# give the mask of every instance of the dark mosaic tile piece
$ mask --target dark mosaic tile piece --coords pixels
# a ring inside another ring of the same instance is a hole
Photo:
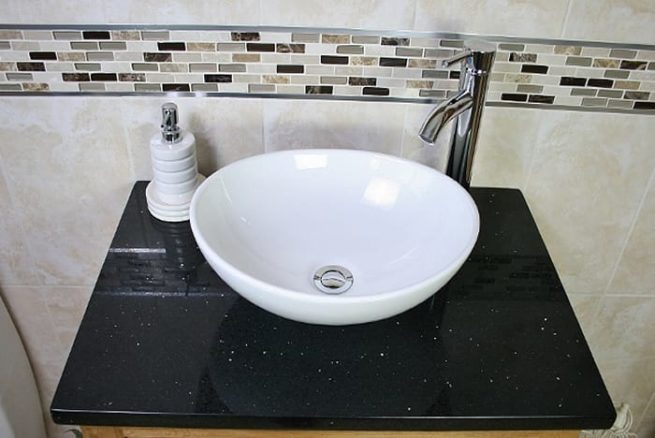
[[[509,57],[509,61],[512,62],[536,62],[537,58],[537,54],[527,53],[520,53],[512,52]]]
[[[68,82],[86,82],[90,81],[90,75],[87,73],[62,73],[62,77],[63,81]]]
[[[172,62],[172,55],[171,53],[163,52],[146,52],[142,55],[144,56],[144,61],[147,62]]]
[[[246,46],[246,50],[250,52],[274,52],[275,50],[275,45],[271,43],[247,43]]]
[[[163,51],[186,51],[186,44],[183,42],[158,42],[158,50]]]
[[[364,87],[361,94],[366,95],[388,96],[390,92],[388,88],[378,87]]]
[[[406,67],[407,65],[407,58],[397,58],[381,57],[379,60],[379,66],[396,67]]]
[[[528,99],[528,102],[534,103],[553,104],[554,100],[554,96],[538,95],[530,95]]]
[[[291,43],[292,44],[286,43],[276,43],[276,51],[279,53],[305,53],[305,44]]]
[[[647,65],[647,62],[643,61],[634,61],[622,60],[621,63],[620,68],[622,69],[635,70],[645,70]]]
[[[90,40],[107,40],[111,38],[110,36],[110,32],[106,31],[85,31],[81,34],[83,34],[83,39]]]
[[[232,75],[228,74],[205,74],[204,77],[205,82],[210,82],[227,83],[232,82]]]
[[[452,79],[459,79],[461,74],[461,72],[459,71],[458,71],[453,70],[449,71],[449,78]]]
[[[348,84],[352,86],[375,86],[377,82],[377,79],[372,77],[349,77],[348,80]]]
[[[30,59],[33,60],[57,60],[57,56],[55,52],[29,52]]]
[[[91,76],[91,80],[94,81],[117,81],[117,75],[114,73],[92,73]]]
[[[186,92],[190,91],[190,87],[189,84],[183,83],[168,83],[166,84],[162,84],[162,89],[164,92],[169,91],[175,91]]]
[[[624,99],[639,100],[648,100],[650,94],[649,92],[637,91],[626,91],[624,95]]]
[[[305,87],[305,94],[333,94],[333,86],[329,86],[323,85],[319,86],[309,85]]]
[[[527,64],[523,64],[521,68],[521,72],[526,73],[545,74],[549,73],[548,72],[549,67],[544,65]]]
[[[584,78],[570,77],[565,76],[560,78],[560,85],[569,86],[585,86],[586,84],[586,79]]]
[[[526,102],[528,97],[529,96],[525,94],[509,93],[502,93],[501,98],[501,100],[505,101]]]
[[[260,41],[260,33],[258,32],[231,32],[231,40],[234,41]]]
[[[634,109],[640,109],[655,110],[655,102],[635,102],[634,107]]]
[[[608,79],[604,79],[590,78],[587,82],[587,86],[591,87],[608,88],[612,88],[614,81]]]
[[[278,65],[277,66],[277,70],[276,70],[278,74],[282,73],[293,74],[303,74],[304,72],[304,65],[292,65],[280,64]]]
[[[145,82],[146,78],[145,74],[141,73],[120,73],[118,76],[119,81],[126,82]]]
[[[16,65],[18,70],[21,71],[45,71],[45,67],[44,63],[40,62],[17,62]]]
[[[403,46],[408,46],[410,41],[410,39],[409,38],[387,37],[382,37],[381,40],[381,45]]]
[[[321,55],[321,64],[330,64],[347,65],[349,60],[350,59],[346,56],[339,56],[325,55]]]

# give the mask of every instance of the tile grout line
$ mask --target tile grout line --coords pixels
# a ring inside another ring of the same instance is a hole
[[[603,297],[609,295],[609,289],[615,277],[631,237],[632,237],[635,227],[650,189],[655,187],[655,165],[651,172],[651,174],[645,187],[637,208],[632,218],[631,223],[615,264],[612,270],[612,273],[609,279],[603,294]]]
[[[633,422],[633,430],[637,430],[641,427],[644,422],[646,418],[645,418],[651,406],[655,406],[655,393],[654,391],[649,400],[640,416],[639,420],[636,422],[636,426]]]
[[[568,0],[567,8],[564,17],[561,27],[560,38],[563,39],[565,34],[571,12],[573,0]]]

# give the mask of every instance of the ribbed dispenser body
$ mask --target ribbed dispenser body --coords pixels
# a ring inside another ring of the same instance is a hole
[[[182,130],[178,141],[174,143],[168,143],[164,141],[161,134],[154,135],[150,143],[150,149],[153,174],[153,181],[147,186],[146,194],[149,212],[158,219],[169,222],[181,222],[189,219],[189,213],[190,203],[196,188],[205,178],[198,174],[196,153],[195,138],[192,133]]]

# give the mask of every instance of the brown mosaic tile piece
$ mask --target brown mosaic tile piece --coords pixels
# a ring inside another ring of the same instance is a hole
[[[553,52],[556,54],[571,55],[580,55],[583,48],[576,46],[556,45]]]
[[[430,89],[432,88],[434,83],[433,81],[421,80],[407,80],[406,83],[408,88],[415,88]]]
[[[368,77],[349,77],[348,80],[348,84],[352,86],[375,86],[377,82],[376,78]]]
[[[120,30],[115,30],[111,32],[111,40],[114,40],[137,41],[141,39],[140,33],[138,31]]]
[[[622,69],[637,70],[645,70],[647,65],[647,62],[643,61],[634,61],[622,60],[621,63],[620,68]]]
[[[141,73],[120,73],[118,76],[119,81],[124,82],[145,82],[146,78],[145,74]]]
[[[350,43],[350,35],[327,34],[322,34],[321,37],[321,42],[325,44],[346,44]]]
[[[232,61],[234,62],[249,63],[255,63],[260,62],[261,58],[261,55],[256,53],[234,53],[232,56]]]
[[[381,40],[381,45],[402,46],[409,46],[410,40],[409,38],[387,37],[382,37]]]
[[[172,62],[172,54],[170,53],[156,52],[146,52],[142,55],[144,56],[144,61],[147,62]]]
[[[0,71],[13,71],[17,70],[16,63],[14,62],[0,62]]]
[[[86,82],[90,81],[90,77],[89,73],[62,73],[62,77],[63,81],[68,82]]]
[[[634,81],[617,80],[614,84],[614,88],[630,90],[635,90],[639,89],[640,84],[638,81]]]
[[[265,83],[272,84],[286,84],[290,83],[290,79],[288,76],[276,75],[263,75],[261,80]]]
[[[260,33],[258,32],[231,32],[231,40],[234,41],[260,41]]]
[[[281,53],[305,53],[305,44],[289,43],[276,43],[276,52]]]
[[[46,83],[41,83],[27,82],[29,83],[24,83],[22,84],[23,88],[23,90],[33,92],[42,92],[49,91],[49,85]]]
[[[16,65],[18,70],[21,71],[45,71],[45,67],[44,63],[40,62],[17,62]]]
[[[624,99],[639,100],[648,100],[650,94],[649,92],[635,91],[626,91],[624,95]]]
[[[619,67],[620,63],[621,62],[617,59],[597,58],[593,60],[593,67],[607,68],[611,68],[614,69]]]
[[[367,66],[376,65],[378,64],[378,58],[374,57],[360,56],[353,56],[351,57],[350,58],[350,64],[353,65],[363,65]]]
[[[20,31],[14,30],[0,30],[0,39],[5,40],[16,40],[23,39],[23,37]]]
[[[188,51],[192,51],[211,52],[216,51],[216,43],[206,42],[187,42],[187,49]]]
[[[512,52],[509,57],[509,61],[512,62],[536,62],[537,58],[537,54],[527,53],[520,53]]]
[[[307,85],[305,88],[305,94],[333,94],[333,86],[320,85],[320,86],[311,85]]]

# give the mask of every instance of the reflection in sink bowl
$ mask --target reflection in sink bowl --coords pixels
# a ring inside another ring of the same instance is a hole
[[[213,269],[236,291],[251,302],[275,314],[297,321],[320,324],[341,325],[369,322],[393,316],[415,306],[435,293],[457,272],[471,251],[478,235],[479,220],[476,206],[467,192],[449,177],[417,163],[377,153],[347,150],[297,150],[264,154],[239,161],[222,168],[201,184],[194,196],[190,212],[191,226],[200,249]]]

